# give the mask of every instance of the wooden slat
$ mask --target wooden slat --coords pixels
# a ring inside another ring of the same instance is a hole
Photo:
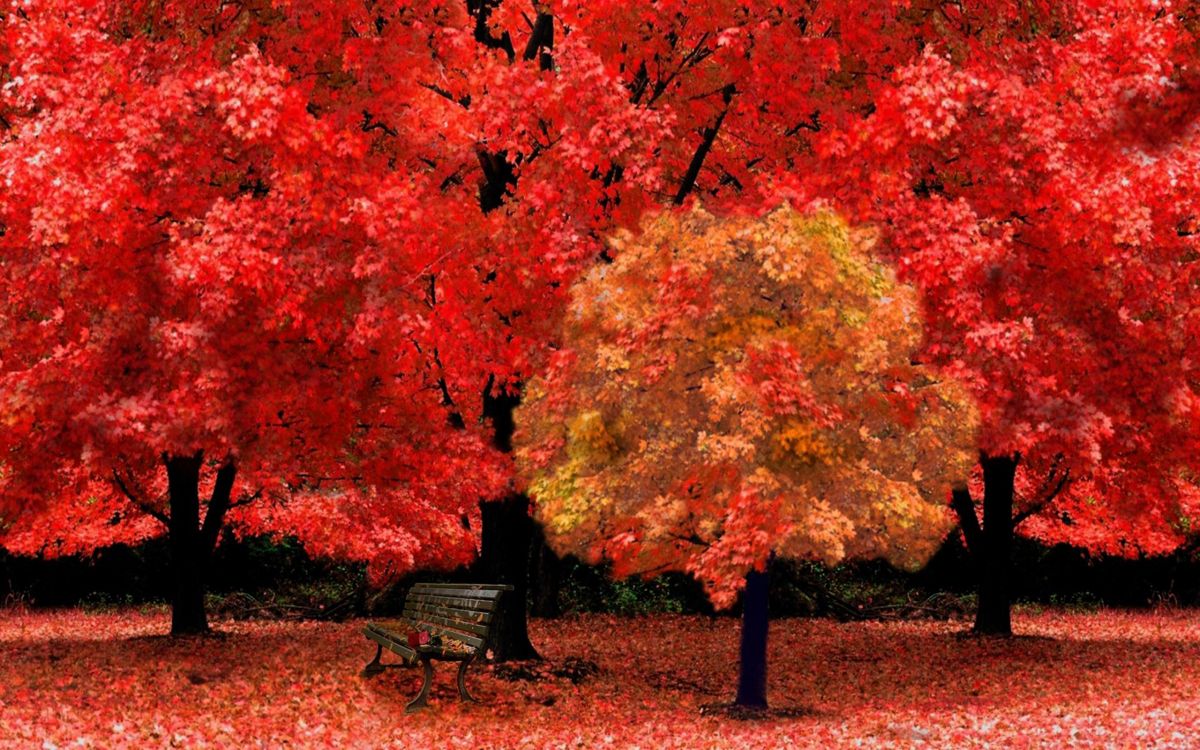
[[[419,590],[431,588],[441,588],[459,590],[490,590],[513,591],[512,585],[502,584],[461,583],[424,582],[413,583],[412,588]]]
[[[481,612],[469,612],[458,610],[449,610],[442,608],[431,607],[423,604],[409,602],[404,611],[404,617],[420,615],[428,615],[440,617],[455,622],[480,627],[486,630],[492,616],[491,613]],[[479,632],[475,629],[471,628],[469,632]]]
[[[436,596],[425,594],[410,594],[406,601],[418,601],[444,607],[465,610],[473,610],[491,612],[496,610],[498,603],[498,599],[474,599],[458,597]]]
[[[437,612],[422,611],[410,605],[405,609],[404,617],[411,620],[427,622],[458,630],[470,634],[474,634],[484,637],[488,636],[489,626],[460,619],[448,617]]]
[[[397,635],[372,623],[365,628],[364,632],[367,637],[399,655],[408,663],[415,661],[417,653],[405,643],[400,641],[396,640]]]
[[[421,604],[436,607],[442,607],[446,610],[459,610],[465,612],[496,612],[497,599],[453,599],[448,596],[427,596],[423,594],[414,594],[404,601],[417,602]]]
[[[433,647],[423,646],[419,648],[419,652],[431,654],[437,659],[453,661],[464,661],[474,657],[474,653],[467,653],[451,652],[441,647]]]
[[[481,610],[472,610],[447,607],[421,600],[416,601],[409,599],[406,603],[406,608],[429,613],[455,620],[460,620],[466,623],[481,624],[488,624],[494,616],[493,611]]]
[[[468,630],[462,625],[433,616],[417,613],[410,614],[406,613],[404,617],[414,623],[414,629],[425,629],[431,632],[445,635],[470,644],[474,646],[480,645],[487,637],[487,633],[476,633]]]
[[[415,584],[410,588],[409,596],[415,593],[475,599],[496,599],[508,589],[496,586],[486,587],[480,585],[466,586],[453,586],[442,584]]]
[[[417,630],[427,630],[433,635],[454,639],[478,649],[485,643],[486,636],[482,637],[433,621],[437,618],[424,617],[412,618],[406,616],[404,620],[376,624],[401,643],[406,645],[408,633]]]
[[[481,648],[485,642],[483,638],[456,630],[446,629],[435,624],[422,621],[422,625],[429,629],[432,635],[437,635],[444,639],[449,638],[463,643],[475,649]]]

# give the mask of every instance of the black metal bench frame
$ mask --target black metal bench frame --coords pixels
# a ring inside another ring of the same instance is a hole
[[[484,653],[491,640],[500,598],[504,592],[513,590],[509,585],[470,584],[416,583],[407,592],[403,616],[394,623],[369,623],[364,630],[365,636],[378,644],[375,656],[363,669],[364,678],[374,676],[389,668],[423,666],[423,679],[419,694],[404,707],[407,714],[426,706],[433,679],[433,661],[458,661],[457,685],[460,699],[466,702],[478,702],[468,693],[465,681],[468,666]],[[406,634],[415,630],[426,630],[444,641],[453,640],[467,647],[467,652],[452,651],[443,646],[424,645],[409,647]],[[400,656],[403,661],[398,664],[383,664],[380,659],[385,648]]]

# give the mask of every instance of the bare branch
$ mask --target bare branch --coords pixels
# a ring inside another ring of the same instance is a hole
[[[252,494],[245,494],[236,500],[231,502],[229,506],[229,510],[251,504],[263,496],[263,491],[261,488]]]
[[[713,145],[723,122],[728,113],[733,97],[736,91],[734,84],[727,84],[722,90],[722,97],[725,105],[712,125],[705,129],[701,143],[695,152],[674,199],[675,205],[681,205],[694,188],[701,169],[707,156]]]
[[[424,82],[420,82],[419,85],[424,88],[450,101],[460,105],[465,109],[469,109],[471,100],[469,95],[465,95],[457,98],[449,91],[434,84]]]
[[[115,467],[112,471],[113,478],[117,487],[127,499],[141,511],[154,518],[164,525],[169,525],[169,517],[165,514],[157,510],[137,496],[129,487],[127,483],[122,479],[117,469]]]
[[[1042,498],[1015,515],[1013,523],[1014,528],[1027,519],[1045,509],[1061,492],[1067,485],[1070,479],[1070,470],[1066,469],[1062,474],[1055,486],[1045,493]],[[1048,485],[1056,470],[1052,470],[1047,481]]]

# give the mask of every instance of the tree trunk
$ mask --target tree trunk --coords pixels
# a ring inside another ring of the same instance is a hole
[[[165,461],[167,471],[170,513],[168,527],[172,589],[172,635],[200,634],[209,632],[205,608],[205,591],[203,572],[205,557],[202,550],[200,527],[199,475],[202,463],[201,453],[189,457],[169,456]]]
[[[529,639],[527,623],[527,596],[530,549],[535,527],[529,515],[529,498],[522,493],[499,500],[481,502],[482,529],[481,553],[476,567],[486,582],[512,585],[513,590],[502,595],[493,641],[495,661],[537,659],[541,658]],[[494,446],[500,451],[511,452],[515,424],[513,414],[520,401],[519,396],[505,393],[493,393],[490,382],[484,394],[483,414],[492,421]]]
[[[200,474],[203,464],[203,454],[198,452],[192,456],[163,456],[168,478],[169,513],[168,524],[172,594],[172,635],[203,634],[209,632],[205,606],[205,574],[231,502],[236,467],[232,459],[227,460],[218,468],[205,516],[201,525],[199,489]]]
[[[502,595],[494,632],[493,649],[495,661],[539,659],[540,656],[529,640],[527,622],[527,596],[529,551],[533,533],[533,522],[529,515],[529,499],[524,495],[517,494],[498,501],[489,501],[481,503],[482,517],[482,542],[478,568],[487,582],[512,585],[514,589]]]
[[[534,525],[529,516],[529,499],[522,494],[497,501],[482,501],[482,549],[476,567],[489,582],[507,583],[515,588],[501,597],[494,642],[494,656],[497,661],[541,658],[528,639],[527,618],[527,594],[530,548]],[[477,153],[483,176],[479,189],[479,207],[485,215],[502,206],[511,190],[515,189],[518,178],[515,164],[508,162],[506,151],[490,152],[482,143]],[[489,380],[483,395],[483,413],[494,422],[494,444],[501,451],[512,452],[511,438],[514,426],[513,411],[520,401],[519,396],[492,392],[493,380]],[[488,20],[500,0],[467,0],[468,12],[475,17],[474,39],[488,48],[503,50],[511,63],[517,58],[508,32],[496,37]],[[527,60],[539,59],[539,67],[546,72],[553,69],[554,22],[549,14],[539,12],[523,57]]]
[[[561,579],[561,561],[551,548],[545,543],[544,533],[535,525],[531,547],[530,614],[536,617],[555,618],[560,617],[559,595]]]
[[[979,548],[976,552],[979,577],[979,597],[974,632],[989,635],[1011,635],[1011,593],[1009,587],[1013,525],[1014,478],[1020,456],[990,456],[984,453],[980,459],[984,477],[984,516]]]
[[[736,706],[755,709],[766,709],[767,646],[769,617],[768,602],[769,574],[766,570],[750,572],[747,576],[745,589],[742,598],[743,616],[740,651],[740,667]]]

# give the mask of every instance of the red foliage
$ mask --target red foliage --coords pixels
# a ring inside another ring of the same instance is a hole
[[[32,0],[5,4],[0,36],[0,413],[0,509],[19,549],[67,549],[142,536],[140,509],[95,488],[121,470],[152,507],[162,489],[160,457],[203,451],[216,465],[237,465],[244,498],[314,494],[300,513],[267,505],[233,518],[249,529],[285,528],[311,540],[315,549],[368,558],[393,549],[393,567],[465,557],[475,539],[453,526],[477,496],[503,490],[510,470],[488,447],[479,420],[481,391],[534,372],[567,282],[602,253],[603,237],[652,206],[701,194],[709,207],[749,210],[786,198],[802,204],[818,198],[884,229],[902,274],[925,292],[929,362],[966,381],[982,404],[985,451],[1024,453],[1028,472],[1061,457],[1107,508],[1113,522],[1082,527],[1052,516],[1034,532],[1102,549],[1159,550],[1178,540],[1190,503],[1200,410],[1190,344],[1200,337],[1196,252],[1196,37],[1192,9],[1143,0],[785,3],[749,0],[543,2],[528,23],[516,1],[399,3]],[[412,534],[412,519],[430,520],[433,537]],[[327,510],[354,532],[331,536]],[[446,466],[440,482],[422,480],[433,463]],[[379,518],[397,522],[371,537]]]
[[[635,197],[601,211],[606,186],[586,175],[617,156],[640,163],[661,127],[657,113],[636,111],[586,46],[564,38],[555,50],[556,74],[488,47],[485,20],[459,1],[360,9],[333,2],[68,2],[41,0],[1,9],[0,194],[0,524],[9,550],[60,554],[158,533],[145,516],[167,517],[163,458],[204,453],[210,469],[237,468],[230,520],[238,530],[294,532],[316,553],[368,559],[376,572],[458,564],[474,555],[478,532],[477,500],[503,493],[511,471],[481,417],[483,393],[529,366],[530,342],[554,310],[557,282],[596,254],[602,229],[638,205]],[[489,216],[481,210],[478,185],[519,164],[523,200]],[[652,170],[629,169],[622,184],[635,188],[655,184]]]
[[[990,37],[986,10],[960,10],[948,18],[943,38],[897,70],[875,100],[875,114],[844,134],[831,135],[824,148],[865,168],[878,204],[863,207],[887,225],[902,275],[922,288],[927,318],[927,357],[966,382],[978,397],[983,419],[982,450],[994,456],[1022,453],[1025,473],[1016,511],[1039,508],[1050,467],[1071,475],[1062,495],[1027,532],[1112,553],[1162,552],[1179,543],[1198,510],[1194,490],[1200,390],[1189,350],[1199,331],[1196,242],[1192,230],[1200,148],[1194,92],[1197,39],[1187,14],[1165,11],[1155,2],[1050,4],[1012,27],[1018,35]]]
[[[771,693],[796,715],[751,722],[700,714],[700,706],[730,700],[736,667],[737,622],[734,618],[655,617],[624,620],[603,615],[530,623],[550,661],[542,681],[508,681],[486,667],[468,679],[482,705],[458,703],[451,668],[438,674],[432,709],[405,717],[401,708],[417,687],[418,670],[394,670],[367,681],[357,673],[374,652],[355,624],[245,622],[224,624],[225,638],[173,639],[153,636],[164,629],[163,615],[65,612],[0,615],[0,747],[241,747],[544,748],[581,747],[647,748],[912,747],[1189,747],[1200,743],[1200,621],[1194,613],[1029,613],[1022,619],[1027,635],[1010,641],[954,637],[961,624],[926,622],[840,624],[821,620],[778,620],[772,629]],[[593,660],[602,671],[575,684],[560,675],[570,656]]]
[[[903,278],[923,291],[927,333],[925,359],[968,384],[981,405],[983,450],[993,455],[1022,454],[1021,481],[1032,490],[1044,482],[1054,462],[1073,479],[1026,532],[1103,551],[1160,552],[1180,543],[1200,511],[1194,494],[1200,428],[1200,388],[1190,347],[1200,335],[1196,208],[1200,155],[1196,102],[1198,41],[1194,7],[1142,0],[944,3],[940,2],[740,3],[707,0],[646,6],[613,0],[555,8],[567,24],[605,20],[591,28],[592,46],[621,70],[635,101],[670,110],[679,123],[678,162],[664,146],[664,175],[679,174],[700,134],[716,133],[695,187],[709,207],[750,208],[780,198],[831,203],[854,218],[879,225]],[[1082,502],[1103,505],[1107,523],[1073,523]],[[1037,509],[1044,497],[1030,492],[1018,497],[1018,512]],[[628,44],[623,25],[635,22],[646,30],[641,44]]]

